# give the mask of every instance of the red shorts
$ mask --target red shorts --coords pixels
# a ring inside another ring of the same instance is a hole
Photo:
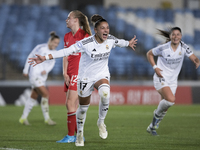
[[[65,82],[64,85],[64,92],[67,92],[69,90],[67,89],[77,91],[77,81],[78,77],[77,79],[78,75],[69,75],[70,79],[70,83],[68,87]]]

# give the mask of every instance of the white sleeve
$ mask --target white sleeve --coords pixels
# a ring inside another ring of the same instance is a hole
[[[193,51],[188,47],[186,50],[185,56],[186,55],[188,57],[190,57],[193,53]]]
[[[189,47],[189,46],[182,41],[181,40],[181,45],[185,51],[185,55],[188,57],[190,57],[193,53],[193,52]]]
[[[27,59],[31,56],[28,56],[25,63],[23,71],[23,74],[28,74],[29,69],[30,65],[28,62],[29,59]]]
[[[154,56],[162,56],[163,55],[163,51],[170,48],[170,43],[172,42],[168,42],[163,44],[162,44],[152,49],[152,52]]]
[[[158,46],[152,49],[153,56],[154,55],[155,56],[162,55],[162,50],[161,46]]]
[[[130,42],[123,39],[119,39],[112,35],[109,35],[108,38],[112,40],[114,44],[113,43],[113,48],[117,47],[115,46],[122,47],[128,47],[129,43]]]
[[[30,65],[28,62],[29,60],[29,58],[35,57],[34,54],[35,49],[34,48],[28,56],[25,63],[23,71],[23,74],[28,74],[29,69]]]
[[[76,43],[67,48],[66,48],[56,51],[52,53],[53,59],[62,57],[71,55],[72,54],[76,53],[81,52],[82,48],[83,50],[83,45],[81,41],[80,41]]]
[[[116,37],[115,42],[113,47],[117,46],[122,47],[128,47],[129,43],[130,42],[123,39],[117,39]]]

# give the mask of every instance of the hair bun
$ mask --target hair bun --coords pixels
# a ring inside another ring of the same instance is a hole
[[[91,18],[91,22],[94,23],[98,21],[99,20],[103,19],[103,17],[97,14],[94,14]]]
[[[55,31],[51,31],[50,34],[50,36],[55,36],[56,34],[56,32]]]

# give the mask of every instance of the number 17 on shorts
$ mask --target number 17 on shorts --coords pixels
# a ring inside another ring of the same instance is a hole
[[[94,82],[88,82],[82,81],[78,81],[77,84],[78,91],[78,95],[82,97],[86,97],[92,94],[92,91],[94,91]]]

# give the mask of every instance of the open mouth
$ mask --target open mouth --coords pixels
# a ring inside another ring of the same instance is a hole
[[[179,40],[175,39],[174,42],[179,42]]]
[[[107,38],[108,34],[106,33],[104,33],[103,36],[103,38]]]

